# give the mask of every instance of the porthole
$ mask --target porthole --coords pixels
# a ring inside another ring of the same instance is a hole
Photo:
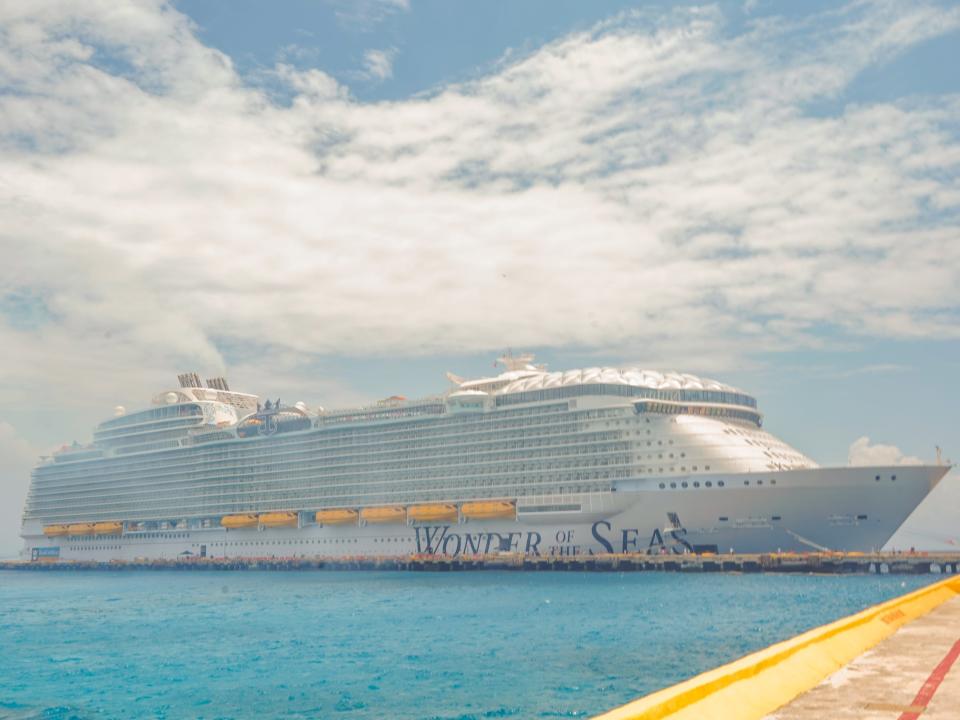
[[[723,480],[719,480],[716,484],[720,487],[724,487],[725,486],[725,482]]]
[[[659,483],[659,488],[661,489],[665,489],[665,483],[661,483],[663,482]]]
[[[750,484],[749,480],[744,480],[743,483],[746,487],[747,486]]]
[[[700,486],[700,485],[699,481],[694,481],[693,485],[695,488],[699,488]]]
[[[706,487],[712,487],[712,482],[710,481],[706,481],[705,484]]]
[[[675,482],[671,482],[670,485],[670,486],[672,489],[676,489],[677,485]]]
[[[757,485],[761,485],[763,484],[763,480],[757,480]]]
[[[770,482],[770,484],[775,485],[777,483],[776,479],[771,479]]]
[[[681,484],[681,485],[683,488],[687,488],[688,487],[688,483],[685,481],[684,480]]]
[[[896,481],[897,477],[896,475],[892,475],[891,477],[891,481]]]

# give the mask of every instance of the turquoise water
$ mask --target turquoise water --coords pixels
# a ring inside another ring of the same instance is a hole
[[[340,572],[131,572],[45,573],[0,571],[0,718],[78,718],[553,718],[586,717],[802,631],[927,583],[930,577],[723,575],[480,572],[444,574]]]

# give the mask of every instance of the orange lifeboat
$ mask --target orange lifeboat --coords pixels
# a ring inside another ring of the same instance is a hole
[[[505,501],[482,501],[464,503],[461,507],[461,512],[464,517],[472,519],[498,519],[503,518],[516,519],[516,509],[513,502]]]
[[[404,523],[406,520],[406,510],[401,506],[389,506],[385,507],[363,508],[360,513],[360,518],[368,523]]]
[[[71,536],[85,536],[94,534],[94,523],[76,523],[68,525],[68,534]]]
[[[122,533],[122,523],[117,521],[109,521],[107,522],[99,522],[94,525],[93,530],[95,535],[114,535]]]
[[[284,511],[278,512],[264,513],[259,515],[259,523],[265,527],[298,527],[298,517],[296,512]]]
[[[64,536],[68,534],[69,530],[67,525],[59,524],[55,525],[44,526],[43,532],[46,536],[51,537]]]
[[[357,524],[358,512],[353,509],[328,509],[316,511],[316,522],[324,525]]]
[[[457,508],[453,505],[449,504],[426,504],[407,507],[407,515],[410,520],[415,521],[428,521],[457,520],[458,516]]]
[[[228,529],[236,529],[257,527],[259,523],[258,515],[253,514],[241,514],[225,516],[220,521],[221,526]]]

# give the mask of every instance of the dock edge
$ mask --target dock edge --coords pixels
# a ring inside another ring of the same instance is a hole
[[[924,615],[960,593],[960,576],[953,576],[778,643],[675,685],[652,693],[629,703],[596,716],[593,720],[656,720],[662,718],[676,720],[759,720],[804,693],[909,622]]]

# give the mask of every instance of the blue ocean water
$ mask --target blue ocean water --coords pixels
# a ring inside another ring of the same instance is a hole
[[[931,577],[476,572],[431,574],[391,572],[0,572],[0,718],[59,720],[95,718],[585,718],[807,629],[925,584]]]

